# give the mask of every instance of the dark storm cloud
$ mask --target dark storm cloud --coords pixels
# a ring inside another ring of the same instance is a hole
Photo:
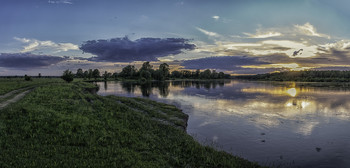
[[[143,38],[132,41],[126,37],[122,38],[116,38],[108,40],[94,40],[88,41],[81,45],[80,49],[84,52],[90,53],[98,56],[90,58],[91,61],[103,61],[120,62],[143,61],[158,61],[157,57],[162,57],[179,54],[183,52],[182,50],[193,50],[196,46],[193,44],[189,44],[189,39],[177,38],[163,38],[165,39],[157,38]]]
[[[187,69],[214,69],[227,70],[229,71],[242,69],[241,66],[246,65],[258,65],[267,64],[266,62],[260,61],[255,57],[237,56],[223,56],[219,57],[209,57],[197,59],[189,60],[184,61],[181,65],[183,66]]]
[[[13,68],[22,69],[35,68],[48,66],[54,64],[56,64],[60,62],[69,59],[66,57],[62,57],[46,55],[37,55],[29,53],[1,53],[0,56],[0,67]]]

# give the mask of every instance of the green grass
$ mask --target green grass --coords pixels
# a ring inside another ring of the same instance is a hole
[[[190,136],[176,126],[184,126],[187,116],[174,106],[155,102],[147,99],[118,97],[112,96],[103,97],[89,93],[84,88],[95,87],[88,83],[78,82],[68,84],[59,82],[46,85],[39,85],[31,92],[18,102],[10,105],[6,108],[0,111],[0,167],[133,167],[259,167],[258,165],[207,146],[202,146]],[[171,124],[165,124],[159,120],[164,121]]]
[[[30,87],[34,87],[34,86],[52,83],[61,83],[65,82],[61,79],[59,78],[32,78],[32,80],[30,81],[25,81],[24,78],[9,78],[11,79],[4,78],[0,78],[0,95],[1,95],[5,94],[13,90]]]

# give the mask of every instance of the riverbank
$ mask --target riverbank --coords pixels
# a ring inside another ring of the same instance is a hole
[[[88,92],[94,85],[83,82],[64,83],[60,82],[54,82],[49,85],[36,85],[33,90],[17,102],[9,105],[0,111],[0,141],[1,151],[0,167],[90,167],[212,167],[259,167],[258,165],[207,146],[202,146],[184,131],[186,126],[187,116],[174,106],[140,98],[130,98],[111,96],[102,97]]]

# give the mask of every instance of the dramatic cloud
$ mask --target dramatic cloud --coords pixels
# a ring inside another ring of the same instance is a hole
[[[202,59],[197,59],[186,61],[181,65],[188,69],[203,69],[207,68],[214,69],[224,69],[229,71],[233,74],[253,74],[278,71],[299,70],[315,69],[319,70],[324,69],[329,69],[348,70],[350,61],[350,40],[341,40],[332,38],[328,35],[317,32],[316,27],[308,22],[303,25],[295,25],[277,28],[263,28],[259,27],[254,33],[243,33],[248,37],[234,36],[221,36],[215,37],[213,32],[201,31],[213,38],[214,43],[196,42],[197,48],[193,53]],[[255,61],[243,65],[239,64],[237,65],[223,58],[216,58],[213,60],[222,59],[222,63],[218,64],[212,61],[212,56],[236,56],[239,55],[245,55],[245,59],[250,59]],[[216,66],[210,64],[217,64]]]
[[[48,50],[54,53],[56,53],[64,51],[75,50],[79,50],[79,46],[71,43],[57,43],[50,41],[40,41],[36,39],[31,39],[14,37],[14,39],[23,43],[26,44],[20,52],[27,53],[25,52],[40,51],[44,51]]]
[[[242,33],[248,36],[248,38],[267,38],[280,36],[283,35],[279,32],[275,32],[271,31],[263,32],[259,30],[257,30],[256,34],[246,33]]]
[[[181,65],[186,69],[215,69],[226,70],[228,71],[242,69],[241,66],[246,65],[259,65],[266,64],[266,62],[260,61],[256,57],[236,56],[222,56],[220,57],[209,57],[197,59],[189,60],[185,60]]]
[[[296,50],[303,48],[303,54],[294,56],[297,57],[312,57],[316,55],[318,51],[319,46],[306,44],[288,40],[265,40],[263,41],[242,43],[232,42],[218,42],[214,45],[200,45],[195,51],[205,53],[212,53],[213,55],[222,56],[246,55],[257,56],[265,55],[280,54],[285,54],[291,57]]]
[[[159,57],[163,57],[171,55],[176,55],[181,53],[185,50],[193,50],[196,46],[193,44],[189,44],[189,39],[177,38],[167,38],[163,39],[159,38],[143,38],[133,41],[130,40],[126,37],[122,38],[116,38],[108,40],[96,40],[88,41],[81,45],[80,49],[85,52],[98,56],[90,58],[90,60],[95,61],[125,62],[138,61],[157,61]]]
[[[33,68],[44,67],[59,63],[60,62],[68,59],[68,58],[46,55],[37,55],[29,53],[1,53],[0,56],[0,67],[12,68],[17,69],[22,69]]]
[[[220,37],[220,35],[214,32],[211,32],[198,27],[196,27],[196,29],[205,34],[211,37]]]
[[[303,25],[294,25],[295,28],[301,33],[309,36],[324,37],[330,38],[330,36],[323,34],[318,33],[315,27],[308,22]]]

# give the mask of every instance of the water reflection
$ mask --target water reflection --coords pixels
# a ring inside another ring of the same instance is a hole
[[[98,94],[105,95],[112,94],[126,96],[142,96],[167,103],[175,104],[190,116],[187,130],[189,134],[194,134],[196,139],[202,142],[208,140],[217,143],[225,150],[268,166],[268,161],[292,167],[317,167],[321,164],[325,167],[350,167],[350,132],[344,129],[350,126],[350,116],[349,87],[328,87],[332,85],[286,82],[288,83],[227,81],[184,81],[154,82],[142,84],[121,82],[110,82],[104,90],[100,90]]]
[[[287,91],[286,91],[290,96],[295,97],[297,93],[296,89],[294,88],[289,88],[291,89],[287,89]]]
[[[148,97],[153,94],[158,94],[162,97],[166,98],[169,94],[171,89],[172,91],[177,90],[181,90],[185,88],[194,88],[199,89],[204,88],[205,90],[216,89],[219,85],[219,87],[223,87],[226,83],[230,83],[230,81],[226,80],[204,81],[186,81],[178,80],[180,81],[175,81],[167,82],[169,81],[157,82],[146,82],[142,83],[134,82],[123,82],[119,83],[121,86],[122,90],[127,92],[129,94],[134,94],[138,95],[140,92],[143,97]],[[108,82],[103,82],[105,91],[103,92],[104,94],[109,93],[114,93],[115,89],[108,90]],[[109,82],[110,84],[114,82]]]
[[[108,88],[107,81],[104,81],[104,89],[105,91],[109,89]]]
[[[148,97],[152,94],[154,89],[158,89],[158,91],[157,93],[163,97],[167,97],[169,93],[169,83],[167,82],[146,82],[142,83],[130,82],[123,82],[125,83],[121,83],[121,85],[122,89],[126,91],[127,93],[132,94],[136,93],[139,91],[141,92],[142,96],[147,97]]]

